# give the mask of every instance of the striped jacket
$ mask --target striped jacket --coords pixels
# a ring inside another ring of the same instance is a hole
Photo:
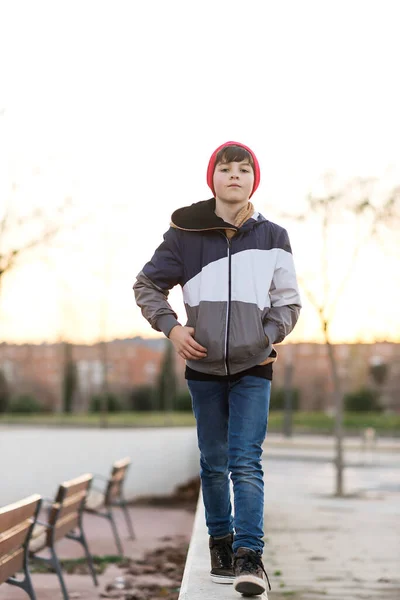
[[[277,356],[271,344],[282,342],[296,324],[301,306],[293,259],[288,235],[285,229],[267,220],[260,213],[255,213],[238,229],[215,214],[215,198],[173,212],[171,226],[152,258],[138,275],[134,287],[136,301],[152,327],[168,336],[172,328],[178,324],[177,316],[167,301],[169,290],[179,284],[182,288],[187,317],[186,325],[195,328],[195,340],[207,349],[207,356],[201,360],[187,361],[187,365],[194,370],[214,375],[235,374],[267,361],[269,357]],[[233,229],[236,233],[230,240],[226,234],[226,229]]]

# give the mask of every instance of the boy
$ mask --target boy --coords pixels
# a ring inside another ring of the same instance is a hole
[[[185,375],[192,398],[200,452],[201,480],[211,558],[211,579],[220,583],[234,583],[235,590],[246,595],[258,595],[266,590],[262,558],[263,547],[263,473],[261,465],[262,446],[267,430],[272,367],[277,355],[272,345],[282,341],[295,326],[301,306],[289,239],[286,231],[257,213],[249,200],[259,185],[260,170],[257,158],[250,148],[238,142],[227,142],[214,151],[208,164],[207,181],[214,197],[173,212],[171,226],[150,262],[145,265],[134,286],[136,301],[153,328],[164,333],[171,341],[179,355],[187,361]],[[179,283],[182,287],[188,323],[182,327],[167,300],[169,290]],[[231,508],[229,474],[233,483],[234,519]]]

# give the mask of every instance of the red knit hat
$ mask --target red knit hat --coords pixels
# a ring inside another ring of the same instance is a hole
[[[215,167],[216,157],[219,151],[224,148],[228,146],[236,145],[241,147],[248,151],[252,157],[254,165],[254,183],[252,191],[250,197],[254,194],[260,182],[260,169],[258,161],[255,155],[251,149],[245,145],[241,143],[233,141],[228,141],[217,148],[213,153],[209,161],[207,172],[207,183],[210,188],[215,196],[215,191],[213,183],[213,178]]]

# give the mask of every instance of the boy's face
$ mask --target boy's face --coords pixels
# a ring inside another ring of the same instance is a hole
[[[248,160],[244,160],[240,162],[220,163],[216,165],[213,177],[213,181],[216,197],[231,204],[241,204],[248,200],[254,185],[254,172]]]

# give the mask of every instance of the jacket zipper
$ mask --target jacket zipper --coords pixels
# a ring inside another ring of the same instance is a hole
[[[227,308],[226,327],[225,350],[225,363],[226,373],[228,377],[230,375],[229,366],[229,337],[230,327],[231,305],[231,240],[227,236],[223,236],[226,238],[228,247],[228,299]]]

